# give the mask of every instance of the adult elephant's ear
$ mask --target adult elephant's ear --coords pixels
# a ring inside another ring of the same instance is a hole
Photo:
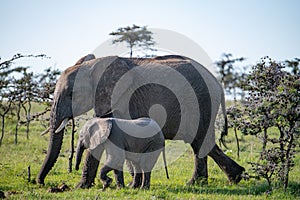
[[[99,118],[89,129],[89,133],[91,134],[90,141],[90,148],[91,150],[96,148],[97,147],[101,144],[105,142],[109,136],[111,132],[112,124],[112,120],[110,119],[101,119]]]

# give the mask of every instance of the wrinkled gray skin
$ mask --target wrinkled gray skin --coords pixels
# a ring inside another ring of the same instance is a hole
[[[227,124],[225,106],[224,93],[222,87],[212,74],[207,71],[203,66],[188,58],[180,56],[161,56],[153,58],[137,59],[133,59],[117,57],[107,57],[89,60],[94,57],[89,55],[75,65],[65,70],[57,82],[55,90],[53,103],[50,116],[50,138],[47,155],[41,168],[37,178],[37,183],[44,184],[45,178],[57,160],[61,147],[63,139],[63,134],[65,122],[90,110],[93,109],[96,116],[101,117],[113,111],[120,113],[114,117],[128,119],[128,115],[122,109],[129,108],[120,106],[118,111],[111,101],[113,90],[120,79],[126,72],[137,67],[148,69],[150,64],[153,68],[159,65],[166,65],[180,73],[191,84],[186,88],[180,88],[183,93],[192,87],[197,97],[198,106],[201,112],[196,135],[190,135],[193,133],[188,126],[178,136],[177,133],[181,115],[180,106],[168,91],[162,92],[161,88],[152,85],[148,85],[137,92],[131,100],[130,115],[131,120],[141,117],[149,117],[149,108],[154,104],[161,104],[165,109],[168,114],[165,125],[161,128],[166,139],[170,139],[183,140],[191,145],[194,153],[194,172],[189,184],[192,184],[203,178],[208,178],[207,167],[207,159],[206,155],[200,155],[201,147],[205,139],[206,135],[215,134],[208,129],[214,122],[220,105],[222,106],[225,119],[225,134],[227,131]],[[241,174],[245,170],[234,161],[223,153],[223,152],[214,142],[208,153],[225,173],[230,182],[238,183],[241,179]],[[86,182],[83,184],[89,186],[93,183],[99,163],[89,152],[85,161],[89,169],[85,178]],[[125,88],[119,96],[118,103],[122,103],[124,96],[131,91],[130,88]],[[139,79],[143,79],[142,74],[132,74],[131,81],[133,85]],[[168,75],[168,71],[158,74],[157,79],[165,79]],[[190,117],[191,121],[187,125],[195,125],[192,121],[193,117]],[[109,65],[103,74],[103,68]],[[80,89],[80,92],[75,88],[75,84]],[[156,118],[152,117],[155,121],[160,122]],[[196,71],[194,65],[198,66]],[[163,73],[164,77],[160,77]]]
[[[164,149],[165,143],[164,136],[160,129],[159,125],[153,120],[149,118],[140,118],[133,120],[126,120],[114,118],[93,118],[86,123],[80,132],[77,148],[77,152],[75,168],[78,171],[81,159],[84,149],[87,149],[96,159],[100,160],[104,150],[106,150],[106,160],[104,165],[100,171],[100,178],[103,184],[103,190],[107,188],[113,180],[106,175],[109,171],[114,170],[117,187],[120,188],[124,187],[123,166],[125,159],[126,159],[134,163],[135,171],[134,183],[132,185],[133,189],[141,186],[142,189],[150,189],[150,182],[151,172],[157,160],[159,155]],[[84,165],[83,174],[85,174],[88,167]],[[78,185],[82,187],[85,180],[82,180]],[[164,163],[166,163],[164,156]]]

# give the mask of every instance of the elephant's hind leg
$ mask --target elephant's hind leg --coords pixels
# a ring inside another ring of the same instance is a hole
[[[128,184],[129,187],[132,187],[134,182],[134,176],[135,174],[132,162],[128,160],[125,160],[125,163],[130,174],[132,178],[131,182],[129,183]]]
[[[117,188],[120,188],[118,189],[125,187],[124,180],[124,176],[123,171],[119,170],[114,170],[115,178],[117,186]]]
[[[218,165],[223,171],[227,176],[230,182],[238,184],[236,183],[239,183],[241,181],[243,172],[245,171],[245,168],[239,165],[233,160],[225,154],[224,153],[216,144],[209,154]]]
[[[191,145],[194,152],[194,170],[193,175],[189,182],[188,181],[187,185],[192,185],[196,183],[201,184],[207,184],[208,175],[207,162],[207,156],[203,158],[199,158],[198,156],[199,148],[198,146],[200,145],[193,145],[193,144]]]
[[[131,185],[132,188],[137,188],[141,187],[142,183],[143,176],[141,168],[138,164],[134,163],[133,165],[134,171],[133,181]]]

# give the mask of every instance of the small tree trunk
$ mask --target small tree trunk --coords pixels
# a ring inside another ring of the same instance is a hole
[[[29,139],[30,124],[31,120],[30,113],[31,115],[31,102],[29,98],[28,105],[28,111],[26,115],[27,122],[26,127],[26,138]]]
[[[72,171],[72,162],[74,151],[74,140],[75,126],[75,122],[73,117],[72,120],[72,124],[71,139],[71,152],[69,156],[69,167],[68,172],[71,173]]]
[[[132,54],[133,54],[132,50],[132,46],[130,49],[130,58],[132,58]]]
[[[239,141],[237,133],[237,126],[234,122],[234,130],[235,136],[237,147],[237,156],[239,160],[240,157],[240,148]],[[234,106],[237,107],[236,93],[236,89],[234,87]],[[235,119],[236,121],[239,119]]]
[[[269,188],[272,188],[271,180],[269,179],[267,179],[268,184]]]
[[[263,133],[264,133],[263,138],[263,142],[262,151],[264,152],[266,148],[267,144],[268,135],[267,134],[267,128],[264,128]]]
[[[5,129],[4,131],[5,127],[5,114],[3,114],[2,116],[1,114],[2,122],[2,126],[1,133],[2,131],[0,141],[0,145],[1,147],[2,143],[4,137]]]
[[[130,47],[130,58],[132,58],[133,52],[133,48],[134,46],[131,42]]]
[[[21,105],[21,101],[20,99],[17,107],[17,120],[15,130],[15,138],[14,143],[17,144],[18,142],[18,131],[20,120]]]
[[[234,127],[234,131],[236,140],[237,148],[237,154],[238,160],[240,157],[240,148],[239,141],[237,133],[237,129],[235,125]]]
[[[31,173],[30,164],[27,169],[28,175],[28,182],[32,181],[31,180]]]
[[[28,102],[28,110],[26,107],[25,103],[22,103],[22,106],[25,113],[26,119],[26,138],[29,139],[29,132],[30,122],[30,118],[31,104],[29,99]]]
[[[4,112],[1,116],[2,120],[2,126],[1,131],[0,146],[1,146],[4,136],[5,132],[5,117],[6,115],[9,111],[11,107],[12,103],[12,101],[9,101],[9,102],[8,106]]]
[[[284,148],[285,144],[284,146],[284,133],[281,127],[279,127],[280,137],[279,136],[280,150],[280,157],[282,165],[284,165],[285,162],[283,161],[285,160],[284,157],[285,157]]]
[[[288,186],[289,178],[289,172],[290,170],[292,157],[291,156],[291,149],[293,148],[293,144],[294,140],[293,133],[290,133],[290,140],[288,141],[288,145],[286,153],[286,165],[285,165],[286,167],[284,173],[284,189],[286,190]]]
[[[281,127],[279,126],[278,126],[280,134],[279,138],[280,152],[280,157],[281,169],[283,173],[280,177],[280,179],[281,183],[285,184],[285,175],[284,177],[286,167],[285,164],[286,166],[285,156],[284,145],[285,147],[284,142],[284,133]]]

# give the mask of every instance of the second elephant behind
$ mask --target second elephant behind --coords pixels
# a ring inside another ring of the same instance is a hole
[[[109,171],[114,170],[116,182],[118,187],[124,187],[123,166],[125,159],[131,162],[134,167],[134,177],[132,187],[149,188],[151,172],[161,152],[163,152],[163,156],[167,177],[168,179],[168,174],[166,166],[165,153],[165,141],[164,136],[158,124],[153,120],[149,118],[141,118],[133,120],[128,120],[113,118],[93,118],[84,125],[80,133],[77,148],[77,155],[75,168],[78,170],[81,159],[84,149],[88,148],[88,155],[94,159],[100,160],[104,150],[106,150],[106,160],[104,165],[100,171],[100,178],[103,183],[103,189],[107,188],[113,180],[106,175]],[[85,176],[89,173],[85,171],[89,169],[88,165],[90,161],[86,161],[83,170],[80,187],[85,187],[82,183],[86,183],[86,179],[90,178]],[[90,182],[86,187],[91,187]]]

